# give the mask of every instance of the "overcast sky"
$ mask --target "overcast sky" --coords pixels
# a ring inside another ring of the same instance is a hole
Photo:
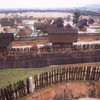
[[[100,4],[100,0],[0,0],[0,8],[44,8],[42,9],[47,8],[64,8],[75,7],[79,7],[92,4]]]

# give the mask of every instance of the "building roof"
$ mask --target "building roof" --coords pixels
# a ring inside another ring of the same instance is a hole
[[[45,27],[46,25],[46,23],[42,21],[38,21],[34,22],[34,27],[38,29],[42,28],[40,27]]]
[[[78,28],[82,29],[83,28],[86,26],[88,26],[87,21],[87,19],[84,19],[80,20],[77,24]]]
[[[49,33],[59,33],[57,34],[62,33],[78,33],[77,29],[75,29],[69,24],[68,24],[64,27],[58,27],[54,24],[51,25],[41,26],[41,31],[51,34]]]
[[[64,20],[60,17],[55,20],[53,21],[55,22],[51,23],[57,25],[57,27],[63,27],[64,25]]]
[[[63,28],[59,27],[61,28],[57,27],[52,27],[50,28],[51,27],[47,28],[47,33],[50,34],[57,33],[58,34],[62,33],[61,34],[74,33],[78,33],[78,30],[76,29],[69,28],[61,27]]]
[[[64,27],[67,28],[71,28],[72,29],[73,28],[69,23]]]
[[[13,33],[0,33],[0,39],[3,39],[10,38],[13,42],[14,38]]]
[[[33,30],[29,27],[25,26],[24,28],[20,29],[18,33],[17,32],[16,36],[27,36],[32,35]]]
[[[2,18],[0,22],[1,26],[14,26],[15,24],[15,20],[13,19]]]
[[[0,48],[4,48],[8,47],[12,40],[13,41],[14,40],[14,36],[13,33],[0,33]]]

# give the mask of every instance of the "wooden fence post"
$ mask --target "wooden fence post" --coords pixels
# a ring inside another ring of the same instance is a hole
[[[5,94],[3,89],[1,89],[1,94],[2,100],[5,100]]]
[[[36,75],[34,75],[34,78],[35,90],[37,90],[36,83]]]
[[[22,79],[22,87],[23,95],[26,95],[26,87],[24,81]]]
[[[52,84],[54,83],[53,79],[54,81],[53,74],[53,69],[52,71],[52,76],[51,74],[52,78],[51,76],[52,80]]]
[[[8,92],[6,88],[4,88],[5,98],[8,100],[10,100]],[[0,100],[2,100],[1,98]]]
[[[64,82],[64,71],[62,67],[62,82]]]
[[[71,67],[69,67],[68,70],[68,81],[72,80],[71,79]]]
[[[90,76],[91,70],[91,66],[89,66],[88,68],[87,66],[86,76],[86,80],[90,80]]]
[[[56,84],[56,70],[54,70],[54,84]]]
[[[97,67],[96,70],[95,81],[99,81],[100,79],[100,67]]]
[[[19,81],[18,84],[18,86],[19,98],[23,97],[22,96],[21,84],[21,81]]]
[[[96,67],[92,67],[91,73],[90,80],[93,80],[94,82],[96,70]]]
[[[1,92],[1,88],[0,91],[0,100],[2,100]]]
[[[42,82],[42,74],[40,74],[39,77],[39,85],[40,89],[41,89],[43,85]]]
[[[45,74],[46,86],[48,86],[48,72],[45,73]]]
[[[26,81],[27,93],[28,94],[30,94],[29,87],[29,79],[27,77]]]
[[[59,69],[57,67],[57,73],[56,71],[57,77],[57,78],[56,82],[59,83]]]
[[[77,79],[79,82],[80,76],[80,67],[78,67],[77,70]]]
[[[82,80],[82,71],[83,67],[80,67],[79,71],[80,69],[80,76],[79,80]]]
[[[61,83],[61,68],[59,68],[59,83]]]
[[[86,67],[83,67],[82,70],[82,80],[83,80],[87,79],[85,78],[86,76],[85,72],[86,74]]]
[[[65,78],[67,83],[68,79],[68,68],[66,68],[65,73],[65,77],[67,78]]]
[[[43,78],[44,74],[42,73],[41,81],[42,83],[42,89],[44,86],[44,81],[43,79],[44,77]]]
[[[79,70],[79,67],[76,67],[76,81],[78,81],[78,77],[79,73],[78,74]]]
[[[18,88],[16,84],[14,82],[14,89],[15,95],[15,99],[18,99]]]
[[[44,83],[44,87],[46,87],[46,72],[44,72],[44,79],[43,77]]]
[[[71,67],[72,75],[72,81],[74,81],[74,77],[75,71],[75,67]]]
[[[16,83],[17,87],[18,98],[18,100],[20,96],[19,89],[19,82]]]
[[[48,74],[49,82],[48,84],[51,85],[52,84],[51,81],[51,71],[49,71],[49,76]]]
[[[72,67],[69,67],[69,81],[72,81]]]
[[[14,91],[12,85],[10,84],[8,88],[10,100],[13,100],[14,98]]]
[[[39,75],[36,75],[36,79],[37,85],[37,89],[39,89]]]

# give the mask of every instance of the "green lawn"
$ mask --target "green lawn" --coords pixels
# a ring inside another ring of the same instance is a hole
[[[96,29],[96,32],[100,32],[100,29]]]
[[[96,63],[98,62],[94,63],[85,63],[81,64],[83,63],[79,64],[75,64],[61,65],[55,65],[57,66],[54,65],[49,67],[41,68],[25,68],[11,69],[6,69],[0,70],[0,88],[8,86],[10,84],[16,83],[16,82],[20,80],[24,80],[30,77],[31,75],[32,77],[36,74],[37,74],[51,70],[67,66],[100,66],[100,62]]]
[[[47,67],[45,68],[24,68],[12,69],[8,69],[0,70],[0,88],[3,87],[7,86],[9,84],[13,84],[15,81],[15,83],[20,80],[24,80],[29,77],[32,76],[33,78],[34,74],[38,74],[43,72],[48,71],[52,69],[55,69],[55,67],[50,68],[52,67]]]

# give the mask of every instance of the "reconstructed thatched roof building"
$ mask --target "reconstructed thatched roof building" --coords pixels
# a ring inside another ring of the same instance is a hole
[[[24,36],[28,36],[32,35],[33,30],[29,27],[25,26],[24,28],[20,29],[18,33],[15,35],[20,37]]]
[[[13,33],[0,33],[0,50],[3,50],[9,47],[11,43],[14,39]]]
[[[77,42],[78,38],[78,30],[73,28],[70,24],[68,24],[65,26],[64,27],[64,23],[63,19],[59,18],[58,19],[54,21],[53,26],[55,23],[56,26],[49,27],[46,29],[48,34],[49,42],[53,44],[53,45],[57,45],[55,44],[60,45],[70,45],[74,42]]]
[[[48,34],[49,42],[55,44],[72,44],[73,42],[77,42],[78,37],[78,33],[77,29],[70,28],[66,28],[64,27],[60,28],[56,27],[57,28],[53,27],[55,28],[48,28]]]
[[[38,21],[34,22],[34,28],[38,29],[36,30],[41,30],[41,28],[46,26],[46,23],[42,21]]]
[[[64,26],[64,22],[62,18],[61,17],[57,18],[56,20],[54,20],[53,24],[57,26],[58,27],[63,27]]]
[[[43,33],[47,33],[48,35],[49,42],[53,44],[53,45],[57,45],[55,44],[60,45],[58,44],[62,45],[65,44],[63,45],[67,44],[65,45],[70,44],[74,43],[72,42],[77,42],[78,38],[78,30],[73,28],[70,24],[68,24],[65,26],[64,27],[64,22],[62,18],[60,17],[58,18],[51,23],[52,24],[47,24],[47,26],[44,22],[40,22],[40,21],[36,23],[33,24],[37,26],[34,26],[38,28],[36,29],[40,29]]]
[[[90,26],[86,23],[88,22],[87,19],[84,19],[80,20],[77,24],[77,28],[78,26],[79,30],[81,30],[85,27],[88,26],[86,27]]]
[[[9,26],[13,27],[15,24],[15,20],[13,19],[2,18],[0,21],[0,23],[2,27]]]

